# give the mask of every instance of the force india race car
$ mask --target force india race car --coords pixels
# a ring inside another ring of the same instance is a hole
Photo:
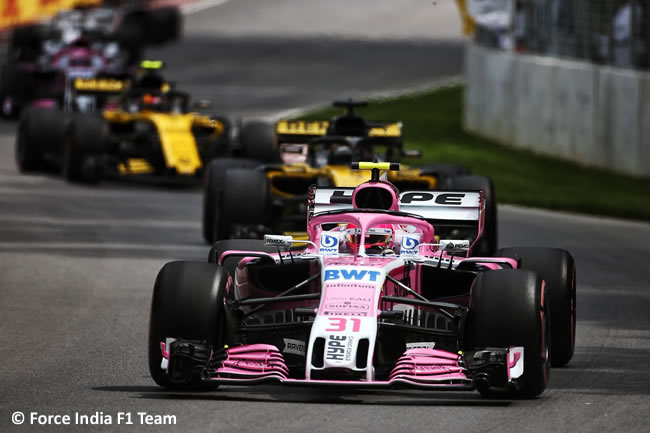
[[[149,366],[152,377],[161,387],[194,389],[208,385],[249,385],[273,382],[288,385],[351,387],[405,387],[441,390],[477,390],[484,395],[499,393],[519,397],[537,396],[547,388],[551,366],[566,365],[573,356],[575,329],[575,268],[572,256],[565,250],[544,248],[508,248],[491,257],[471,257],[474,245],[462,240],[435,240],[432,222],[441,220],[482,231],[486,206],[482,191],[398,191],[390,182],[379,179],[379,169],[396,169],[398,164],[358,163],[359,168],[373,170],[372,179],[343,195],[328,187],[310,190],[307,228],[310,240],[298,241],[283,235],[268,235],[262,240],[226,240],[214,244],[208,262],[168,262],[158,274],[154,287],[149,330]],[[307,247],[291,247],[300,242]]]
[[[60,109],[55,106],[35,106],[25,111],[20,120],[16,142],[16,159],[21,171],[37,171],[52,168],[60,170],[69,181],[95,181],[103,177],[136,177],[144,179],[200,182],[205,162],[228,153],[230,139],[229,122],[225,117],[205,115],[189,111],[190,95],[175,89],[156,71],[162,67],[162,62],[147,60],[142,62],[141,75],[131,82],[114,79],[95,78],[74,80],[73,104]],[[199,101],[197,108],[208,107],[207,101]],[[106,95],[114,95],[112,101]]]
[[[401,122],[372,122],[354,114],[354,108],[366,106],[367,102],[341,101],[333,105],[346,108],[347,112],[328,121],[282,120],[273,125],[261,123],[246,125],[242,132],[242,152],[254,159],[233,159],[213,161],[207,169],[205,179],[203,213],[203,236],[209,244],[222,239],[259,237],[260,233],[268,232],[298,235],[305,232],[306,193],[310,185],[316,184],[320,187],[353,187],[365,180],[362,174],[350,169],[350,162],[364,160],[399,161],[403,157],[417,157],[421,152],[404,149]],[[484,254],[493,254],[497,248],[497,210],[493,184],[489,178],[470,174],[469,170],[457,165],[439,164],[415,168],[404,167],[401,171],[388,173],[388,179],[400,189],[484,189],[486,204],[485,232],[476,250]],[[445,233],[442,228],[437,234],[457,237],[458,233]],[[250,197],[245,203],[240,203],[238,197]]]

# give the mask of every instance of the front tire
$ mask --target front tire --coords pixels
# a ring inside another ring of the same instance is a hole
[[[89,114],[81,113],[76,116],[64,145],[62,171],[63,175],[68,181],[75,182],[92,182],[97,181],[99,176],[98,167],[94,166],[92,158],[96,157],[105,151],[108,144],[108,126],[104,119],[95,115]]]
[[[24,111],[20,119],[16,139],[16,147],[15,154],[17,166],[21,172],[28,172],[43,171],[47,169],[46,155],[53,155],[60,154],[65,132],[65,114],[58,109],[31,107]]]
[[[466,349],[476,348],[520,346],[524,347],[524,372],[520,380],[519,389],[511,392],[514,397],[531,398],[539,395],[547,388],[550,372],[550,323],[548,293],[544,288],[542,279],[532,271],[515,269],[507,270],[486,271],[478,275],[472,287],[470,307],[466,325]],[[478,388],[481,395],[491,395],[495,390],[491,388]]]
[[[507,257],[519,260],[521,268],[531,270],[537,273],[546,283],[551,306],[551,339],[552,367],[558,367],[563,366],[569,363],[573,356],[575,347],[576,313],[576,271],[574,259],[568,251],[560,249],[550,248],[517,247],[500,249],[495,256]]]
[[[189,374],[183,377],[171,377],[161,368],[162,356],[160,344],[168,338],[176,338],[202,341],[216,348],[226,345],[226,331],[224,305],[229,275],[221,266],[203,262],[186,262],[178,261],[167,263],[160,271],[155,282],[151,308],[149,332],[148,353],[150,374],[158,385],[173,389],[205,389],[204,385],[196,374]]]

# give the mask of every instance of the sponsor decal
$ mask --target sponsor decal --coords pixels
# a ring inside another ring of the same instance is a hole
[[[357,318],[345,319],[347,318],[336,318],[330,317],[328,319],[330,323],[330,328],[326,328],[326,332],[341,332],[345,331],[347,327],[347,323],[352,323],[352,332],[359,332],[361,323],[361,320]]]
[[[350,336],[348,339],[347,344],[345,355],[345,361],[348,362],[350,361],[352,357],[353,347],[354,337]]]
[[[320,244],[319,253],[323,255],[338,255],[339,251],[339,240],[338,236],[326,233],[322,233],[320,237]]]
[[[283,351],[285,353],[293,354],[298,355],[305,356],[305,342],[303,341],[285,338],[283,340],[285,345]]]
[[[324,280],[326,281],[337,280],[341,280],[364,281],[376,282],[381,273],[380,271],[363,269],[326,269],[325,271]]]
[[[266,367],[269,365],[268,363],[263,361],[245,360],[235,360],[237,361],[233,361],[230,365],[233,367],[240,367],[244,368],[249,367],[255,368],[253,367],[262,367],[260,368]]]
[[[419,244],[420,246],[419,236],[409,235],[404,235],[402,238],[400,250],[400,255],[413,256],[418,255],[419,251]]]
[[[337,310],[333,311],[324,311],[322,314],[326,316],[334,315],[335,316],[362,316],[364,317],[369,316],[369,312],[365,311],[346,311]]]
[[[330,335],[327,340],[326,355],[326,360],[339,361],[343,361],[344,359],[346,343],[347,337],[342,335]]]
[[[366,304],[356,303],[348,301],[344,301],[342,302],[334,302],[326,304],[325,307],[327,309],[353,310],[368,310],[370,307]]]
[[[425,204],[432,201],[436,204],[443,205],[455,205],[457,206],[462,205],[462,199],[467,195],[463,193],[444,193],[436,194],[425,192],[407,192],[402,195],[400,199],[400,203],[407,204],[416,203],[421,204]]]
[[[364,297],[352,296],[348,297],[338,296],[328,296],[326,301],[335,301],[339,302],[339,301],[360,302],[372,302],[372,298],[368,297]]]
[[[444,373],[442,372],[450,373],[454,373],[460,371],[458,366],[434,365],[416,365],[414,370],[417,372],[429,372]]]
[[[410,343],[406,343],[406,348],[407,350],[412,349],[434,349],[436,343],[434,342],[414,342]]]

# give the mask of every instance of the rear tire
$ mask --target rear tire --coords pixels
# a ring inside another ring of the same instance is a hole
[[[184,262],[178,261],[167,263],[159,272],[155,282],[151,307],[149,331],[148,353],[150,374],[157,384],[167,388],[180,389],[203,389],[207,386],[195,375],[179,378],[171,378],[161,367],[162,357],[160,345],[167,338],[177,338],[204,341],[216,348],[222,347],[226,342],[226,329],[224,307],[224,302],[229,275],[221,266],[203,262]]]
[[[228,186],[222,191],[221,199],[219,206],[216,230],[219,235],[218,240],[231,238],[233,234],[233,229],[235,225],[267,226],[270,213],[270,201],[268,180],[264,172],[248,169],[233,169],[226,171],[223,184]]]
[[[465,330],[467,349],[478,348],[520,346],[524,347],[524,371],[519,389],[508,393],[515,397],[531,398],[541,394],[547,386],[550,372],[549,343],[550,337],[550,327],[549,304],[545,298],[542,279],[532,271],[515,269],[507,270],[487,271],[478,275],[471,289],[471,303]],[[478,389],[482,395],[491,395],[495,389]]]
[[[16,139],[16,147],[15,154],[17,166],[21,172],[42,171],[48,168],[45,157],[47,154],[54,155],[60,154],[65,132],[65,114],[58,109],[31,107],[24,111],[20,119]]]
[[[163,7],[147,11],[145,15],[147,33],[146,31],[147,42],[154,44],[160,44],[177,40],[182,36],[183,20],[182,16],[178,8],[174,7]]]
[[[485,217],[483,234],[474,247],[472,251],[472,256],[490,256],[494,254],[498,247],[498,222],[496,200],[493,182],[488,177],[473,175],[467,176],[458,176],[451,179],[451,185],[453,189],[460,190],[483,190],[485,199]]]
[[[41,33],[41,26],[37,24],[28,24],[17,27],[12,30],[8,46],[9,56],[12,61],[21,61],[32,62],[36,61],[41,51],[42,38]]]
[[[241,148],[242,156],[249,158],[253,158],[264,163],[277,163],[281,162],[278,146],[276,139],[274,124],[262,121],[252,121],[244,124],[241,130],[240,135]]]
[[[499,257],[507,257],[519,260],[521,268],[531,270],[537,273],[546,283],[551,306],[551,351],[552,355],[551,362],[553,367],[565,366],[572,359],[575,347],[576,313],[576,270],[574,260],[570,253],[565,250],[552,248],[517,247],[500,249],[495,255]]]
[[[434,176],[437,178],[437,188],[442,189],[451,188],[452,179],[459,176],[466,176],[471,174],[470,170],[463,166],[452,164],[435,164],[421,167],[420,170],[420,174]]]
[[[4,119],[11,120],[17,120],[25,102],[29,98],[29,94],[31,86],[30,80],[31,74],[25,73],[21,73],[12,64],[3,64],[0,70],[0,114]]]
[[[204,178],[203,210],[202,227],[203,236],[206,242],[211,244],[229,234],[218,232],[219,222],[218,224],[220,206],[225,174],[227,170],[235,168],[254,168],[260,163],[251,159],[233,158],[224,158],[211,161],[207,166]]]

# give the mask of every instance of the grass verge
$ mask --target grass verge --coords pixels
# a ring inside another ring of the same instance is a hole
[[[650,178],[640,178],[618,174],[605,170],[584,167],[574,163],[507,147],[497,142],[469,134],[462,129],[463,89],[460,85],[391,99],[372,101],[369,107],[358,111],[370,120],[399,120],[403,122],[406,147],[420,149],[424,155],[420,160],[411,161],[413,166],[434,163],[454,163],[466,166],[474,173],[491,177],[495,183],[497,199],[501,203],[505,203],[634,219],[650,220]],[[327,108],[299,117],[310,119],[327,119],[341,110]]]

